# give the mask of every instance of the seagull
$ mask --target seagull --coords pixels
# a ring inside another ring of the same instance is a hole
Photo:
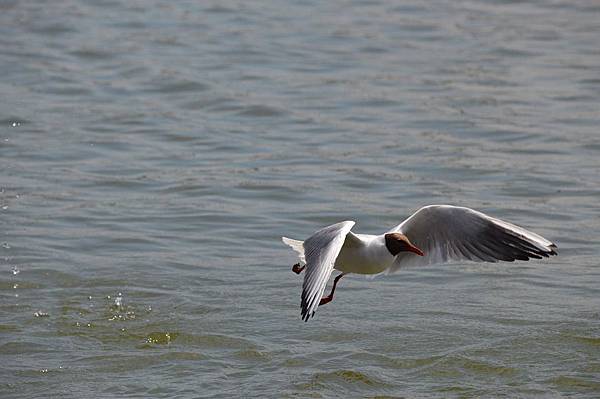
[[[557,255],[555,244],[539,235],[520,227],[469,208],[449,205],[429,205],[420,209],[400,224],[381,235],[359,234],[351,231],[355,221],[344,221],[322,228],[303,241],[282,237],[282,241],[293,249],[299,256],[301,262],[293,265],[292,270],[298,275],[305,269],[301,298],[301,317],[306,322],[314,315],[318,306],[331,302],[338,282],[345,275],[351,273],[367,275],[389,274],[406,267],[463,261],[489,262],[537,259]],[[328,296],[323,296],[328,281],[334,269],[342,272],[334,280],[331,292]]]

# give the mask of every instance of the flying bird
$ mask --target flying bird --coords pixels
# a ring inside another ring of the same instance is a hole
[[[404,267],[461,261],[489,262],[537,259],[557,255],[555,244],[533,232],[469,208],[446,205],[429,205],[420,209],[400,224],[381,235],[358,234],[351,231],[355,221],[345,221],[322,228],[303,241],[282,237],[283,242],[297,252],[301,261],[291,268],[298,275],[305,269],[301,298],[301,317],[305,321],[314,316],[317,307],[332,301],[337,283],[345,275],[351,273],[368,275],[392,273]],[[323,296],[328,281],[334,269],[342,272],[335,278],[330,295]]]

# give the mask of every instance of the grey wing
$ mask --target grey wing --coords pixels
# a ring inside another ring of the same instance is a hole
[[[334,267],[335,261],[343,245],[347,235],[356,222],[353,221],[345,221],[324,228],[316,232],[303,243],[306,265],[301,298],[301,313],[303,321],[308,321],[309,318],[314,315]]]
[[[489,262],[537,259],[557,254],[555,244],[537,234],[507,222],[489,216],[469,208],[446,205],[430,205],[422,208],[402,223],[389,232],[400,232],[408,237],[411,242],[426,254],[422,257],[409,253],[401,253],[386,273],[391,273],[403,267],[416,266],[467,260],[481,262]]]

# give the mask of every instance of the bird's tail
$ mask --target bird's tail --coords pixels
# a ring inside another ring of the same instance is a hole
[[[303,245],[303,241],[300,241],[292,239],[286,237],[282,237],[282,241],[289,246],[296,252],[297,252],[299,257],[301,261],[305,263],[304,249]]]

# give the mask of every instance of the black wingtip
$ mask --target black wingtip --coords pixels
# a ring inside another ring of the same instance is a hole
[[[301,317],[304,322],[308,322],[308,320],[312,317],[314,317],[315,311],[314,311],[311,313],[309,313],[307,305],[302,304]]]
[[[302,319],[304,322],[308,322],[309,318],[310,320],[311,315],[305,310],[303,310],[301,316],[302,314]],[[314,312],[313,313],[314,315]]]

